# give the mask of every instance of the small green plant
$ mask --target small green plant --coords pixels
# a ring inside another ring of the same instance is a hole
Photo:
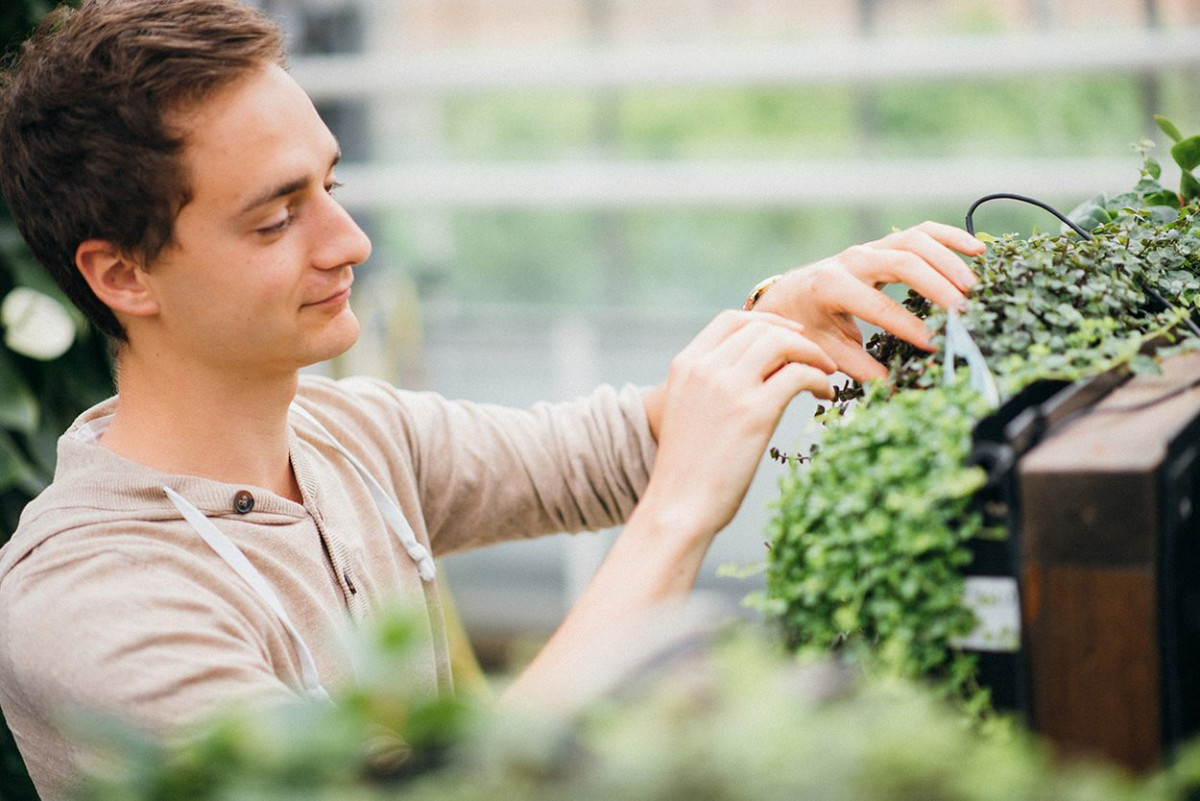
[[[952,644],[975,625],[962,600],[962,571],[971,559],[971,539],[1004,536],[1003,530],[987,529],[971,500],[984,475],[966,464],[973,426],[992,409],[968,382],[967,370],[884,334],[873,338],[868,348],[890,368],[888,381],[841,390],[836,404],[820,416],[826,427],[809,463],[785,476],[772,527],[766,590],[757,602],[783,628],[788,645],[801,652],[837,651],[854,663],[925,678],[977,715],[990,709],[987,695],[975,682],[974,658]],[[1145,153],[1140,180],[1128,194],[1090,199],[1070,215],[1085,233],[988,236],[989,249],[974,265],[980,280],[959,320],[979,348],[1003,401],[1038,379],[1073,380],[1111,370],[1156,371],[1156,359],[1181,348],[1200,348],[1200,329],[1191,318],[1200,307],[1200,188],[1193,171],[1200,163],[1200,136],[1184,140],[1168,121],[1158,122],[1176,143],[1171,152],[1184,174],[1178,194],[1161,186],[1161,166]],[[904,303],[937,331],[945,330],[946,314],[912,292]]]
[[[1157,114],[1154,118],[1159,128],[1172,140],[1171,156],[1181,170],[1179,196],[1182,204],[1200,199],[1200,183],[1194,171],[1200,164],[1200,135],[1184,138],[1171,120]]]

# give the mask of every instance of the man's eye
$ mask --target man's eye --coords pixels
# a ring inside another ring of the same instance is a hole
[[[287,228],[295,220],[295,215],[289,211],[287,215],[278,222],[261,228],[257,229],[257,233],[267,235],[280,232]]]

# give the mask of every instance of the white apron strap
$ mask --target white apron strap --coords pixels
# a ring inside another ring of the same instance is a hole
[[[291,409],[319,430],[352,465],[366,484],[377,508],[410,557],[416,564],[421,578],[428,583],[436,577],[436,568],[434,560],[428,550],[419,542],[398,505],[355,456],[351,453],[311,414],[293,403]]]
[[[231,541],[202,513],[192,504],[169,487],[163,487],[164,492],[184,518],[210,547],[228,564],[273,611],[284,625],[297,652],[301,665],[302,678],[306,692],[315,699],[329,701],[329,695],[321,684],[314,660],[310,650],[284,609],[278,598],[261,574],[249,561],[238,547]]]

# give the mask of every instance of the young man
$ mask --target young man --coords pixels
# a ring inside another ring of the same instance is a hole
[[[451,689],[431,555],[542,533],[625,525],[609,555],[567,619],[508,692],[516,702],[570,700],[580,668],[621,647],[622,638],[661,606],[687,596],[712,537],[733,517],[786,403],[803,390],[826,398],[835,368],[865,380],[886,372],[862,350],[856,316],[927,347],[925,327],[877,289],[901,280],[942,305],[959,305],[974,278],[957,253],[980,253],[981,244],[957,229],[928,223],[789,273],[756,292],[757,310],[722,313],[673,361],[667,381],[649,390],[603,388],[576,402],[516,410],[454,402],[360,378],[339,382],[299,376],[299,370],[349,349],[360,331],[349,302],[355,266],[368,259],[370,243],[334,199],[339,146],[286,70],[278,30],[237,0],[86,0],[79,11],[60,9],[44,24],[5,79],[0,108],[0,183],[26,240],[70,297],[116,345],[118,396],[83,414],[61,441],[55,482],[26,511],[18,531],[0,554],[0,702],[36,783],[47,800],[66,793],[84,757],[55,725],[62,710],[80,706],[115,712],[165,736],[224,704],[310,694],[353,679],[338,633],[386,603],[406,602],[427,611],[428,658],[415,681],[434,692]]]

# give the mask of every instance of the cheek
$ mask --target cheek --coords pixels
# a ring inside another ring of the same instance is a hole
[[[204,272],[174,286],[164,311],[169,315],[186,320],[188,325],[206,330],[211,335],[251,336],[253,331],[264,331],[271,326],[271,320],[279,318],[293,294],[291,287],[265,265],[245,262],[229,261],[217,267],[209,266]]]
[[[241,258],[229,262],[224,268],[219,282],[223,305],[244,310],[246,314],[262,313],[271,308],[286,306],[294,297],[296,292],[296,271],[290,268],[292,261],[284,248],[274,248],[268,253],[241,254]]]

